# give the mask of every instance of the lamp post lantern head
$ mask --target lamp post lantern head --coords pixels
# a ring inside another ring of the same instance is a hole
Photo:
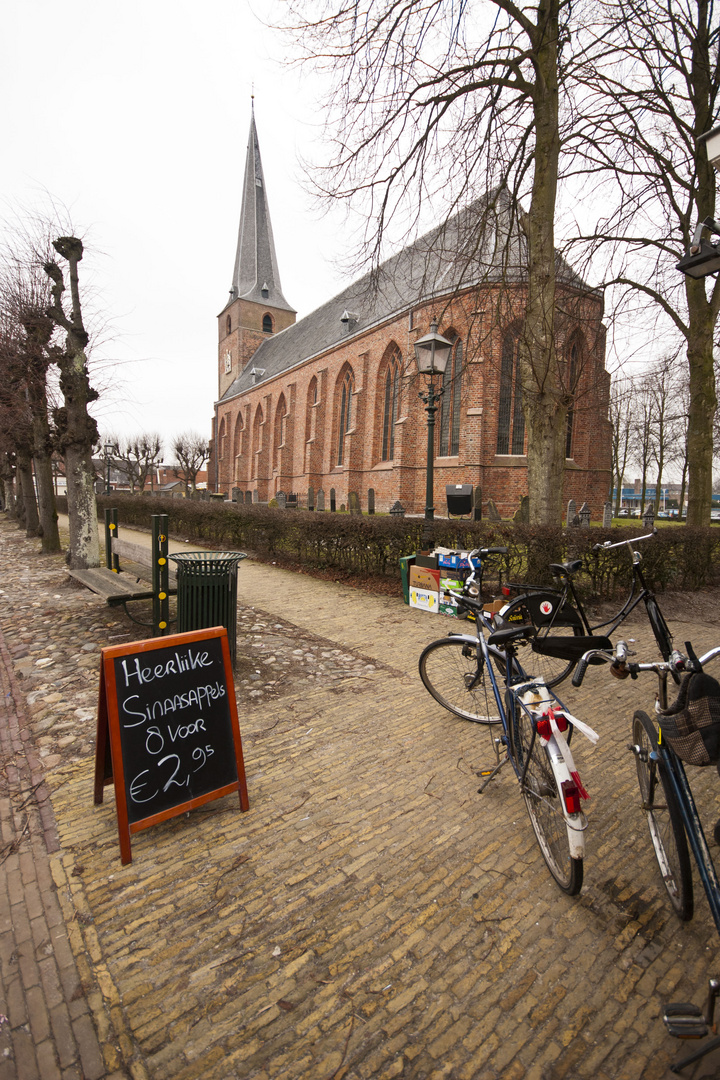
[[[702,238],[702,233],[705,228],[709,229],[712,234],[720,236],[720,226],[712,217],[708,217],[699,223],[695,231],[688,254],[684,256],[676,265],[677,269],[689,276],[696,279],[700,279],[712,274],[720,272],[720,243],[713,244]]]
[[[720,172],[720,126],[718,126],[700,136],[697,141],[705,143],[707,152],[708,159],[715,169]]]
[[[430,333],[416,341],[414,346],[417,365],[421,374],[431,375],[444,373],[453,346],[451,342],[437,333],[437,322],[433,319],[430,329]]]

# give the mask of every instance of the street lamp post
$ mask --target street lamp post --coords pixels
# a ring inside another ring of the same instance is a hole
[[[110,469],[111,455],[118,452],[118,448],[113,444],[107,443],[103,445],[105,461],[106,473],[106,486],[105,493],[108,497],[111,493],[110,480]]]
[[[437,332],[437,323],[434,318],[431,323],[430,333],[416,342],[414,347],[418,370],[421,374],[429,376],[428,392],[419,394],[427,413],[427,448],[425,526],[423,533],[423,542],[430,541],[431,535],[428,523],[434,519],[434,478],[433,474],[434,456],[434,432],[436,411],[443,394],[443,385],[435,389],[434,378],[436,374],[444,374],[453,344]]]

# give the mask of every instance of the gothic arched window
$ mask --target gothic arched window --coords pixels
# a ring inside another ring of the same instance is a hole
[[[394,444],[395,424],[397,420],[399,400],[401,356],[397,349],[389,359],[383,382],[383,411],[381,461],[391,461],[394,457]]]
[[[519,335],[517,331],[509,331],[504,338],[502,352],[498,410],[498,429],[496,453],[500,455],[522,455],[524,451],[525,423],[522,408],[522,396],[519,354]]]
[[[344,462],[345,436],[351,428],[352,416],[353,375],[351,370],[347,370],[343,378],[340,393],[338,437],[338,445],[337,464],[341,466]]]
[[[461,405],[461,388],[463,353],[462,341],[457,337],[443,377],[444,392],[440,404],[440,431],[438,456],[453,456],[459,454],[459,444]]]
[[[269,313],[265,313],[263,317],[262,324],[262,328],[263,332],[268,333],[273,333],[273,322],[272,317]]]
[[[577,339],[571,344],[567,366],[567,389],[570,400],[568,407],[566,421],[566,441],[565,458],[572,458],[573,429],[574,421],[574,399],[580,368],[580,345]]]

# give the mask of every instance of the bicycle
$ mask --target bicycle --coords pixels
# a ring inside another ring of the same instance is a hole
[[[454,633],[429,644],[419,656],[420,679],[433,697],[456,715],[485,724],[502,724],[502,734],[494,742],[496,766],[479,774],[485,778],[480,794],[509,761],[516,776],[540,850],[554,880],[567,895],[576,895],[582,887],[587,820],[580,805],[587,797],[569,747],[573,729],[578,728],[592,741],[597,742],[597,734],[570,714],[558,697],[540,679],[525,672],[518,659],[518,648],[534,631],[533,626],[502,626],[495,630],[484,615],[482,602],[467,595],[458,599],[476,614],[476,634]],[[481,554],[500,553],[497,549],[485,549]],[[455,688],[466,697],[456,699]],[[486,639],[482,627],[490,631]],[[465,705],[465,700],[473,702],[470,708]]]
[[[571,638],[592,637],[600,630],[605,630],[604,643],[596,642],[594,647],[605,650],[609,644],[608,639],[640,603],[644,602],[648,617],[663,660],[668,661],[673,649],[672,635],[659,607],[656,596],[646,583],[641,566],[642,554],[632,548],[632,585],[626,601],[610,620],[592,625],[573,583],[573,576],[583,567],[580,559],[549,565],[554,575],[561,580],[561,588],[557,589],[527,584],[506,582],[502,590],[525,590],[500,611],[500,615],[507,621],[530,622],[537,630],[532,647],[535,652],[542,641],[549,639],[542,649],[543,660],[536,663],[537,668],[545,676],[547,685],[554,686],[565,680],[575,667],[580,657],[591,645],[586,646],[579,640],[575,642],[574,658],[566,659],[568,648],[562,645],[553,657],[551,641],[567,635]],[[616,542],[608,541],[594,545],[593,552],[607,551],[624,546],[631,546],[657,535],[655,530],[649,534]]]
[[[695,914],[690,852],[694,858],[718,933],[720,929],[720,885],[684,764],[716,764],[720,758],[720,684],[702,673],[704,665],[720,655],[720,646],[712,649],[698,659],[688,641],[685,655],[675,649],[667,660],[647,663],[630,662],[627,644],[619,640],[614,650],[590,650],[581,658],[572,681],[578,687],[583,681],[588,661],[610,662],[613,675],[636,678],[640,672],[653,671],[659,676],[655,723],[642,709],[634,713],[630,750],[634,754],[643,810],[647,816],[650,836],[666,892],[680,921],[689,921]],[[663,1018],[669,1033],[678,1038],[705,1038],[713,1028],[714,1009],[720,981],[711,979],[705,1010],[689,1003],[672,1003],[665,1007]],[[695,1053],[673,1064],[672,1071],[677,1072],[720,1046],[720,1038],[715,1038]],[[684,676],[676,703],[668,709],[668,677]],[[697,676],[706,681],[692,685],[691,680]],[[715,828],[716,839],[720,822]]]

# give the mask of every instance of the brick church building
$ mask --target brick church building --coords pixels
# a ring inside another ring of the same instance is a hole
[[[518,375],[518,343],[526,294],[523,269],[524,244],[507,193],[495,192],[474,203],[385,262],[376,273],[360,279],[300,321],[282,293],[254,116],[248,144],[238,244],[230,297],[219,317],[219,388],[215,411],[209,485],[237,500],[267,502],[281,492],[298,494],[299,504],[329,509],[331,502],[386,511],[399,500],[406,512],[424,512],[427,452],[427,416],[419,394],[427,388],[415,365],[414,344],[437,320],[439,332],[453,343],[435,426],[435,514],[444,516],[446,484],[469,484],[481,489],[483,513],[491,498],[503,517],[513,515],[527,489],[526,438]],[[569,403],[564,498],[588,503],[595,517],[608,497],[610,470],[609,376],[606,370],[602,299],[558,255],[557,345]]]

